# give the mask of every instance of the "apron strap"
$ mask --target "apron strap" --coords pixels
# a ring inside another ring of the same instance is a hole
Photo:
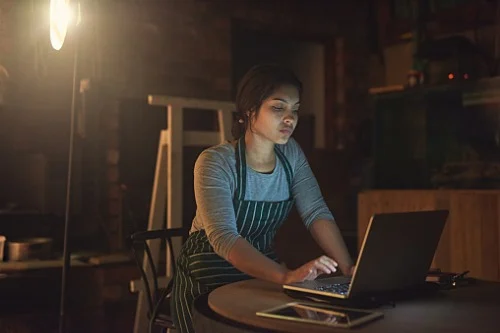
[[[276,145],[274,149],[277,156],[280,160],[284,167],[285,172],[287,179],[289,187],[289,194],[291,198],[292,196],[292,190],[293,174],[293,170],[288,160],[285,156],[281,150],[280,151]]]
[[[236,147],[236,163],[237,179],[236,198],[239,200],[244,200],[246,189],[246,166],[245,145],[244,136],[238,140]]]

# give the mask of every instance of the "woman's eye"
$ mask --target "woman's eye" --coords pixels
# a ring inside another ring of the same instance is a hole
[[[272,109],[275,111],[279,112],[284,111],[284,108],[280,106],[272,106]]]

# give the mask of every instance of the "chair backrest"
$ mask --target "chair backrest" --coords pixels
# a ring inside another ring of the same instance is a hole
[[[158,271],[153,260],[153,257],[148,242],[150,240],[165,240],[169,250],[174,277],[175,275],[175,257],[172,244],[172,238],[177,237],[187,237],[187,230],[183,228],[168,228],[170,229],[151,230],[138,232],[131,235],[132,244],[132,248],[135,260],[140,271],[144,287],[148,302],[150,322],[154,322],[157,316],[161,306],[164,301],[171,293],[173,286],[173,277],[169,281],[166,288],[160,293],[158,278]],[[150,273],[153,276],[148,276],[148,272],[144,267],[141,257],[141,250],[144,250]]]

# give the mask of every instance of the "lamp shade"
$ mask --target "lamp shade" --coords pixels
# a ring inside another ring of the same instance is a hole
[[[50,0],[50,39],[52,47],[56,50],[60,50],[64,43],[66,36],[69,22],[71,18],[71,12],[70,7],[69,0]]]

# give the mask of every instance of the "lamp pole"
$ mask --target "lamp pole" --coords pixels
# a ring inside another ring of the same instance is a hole
[[[76,106],[77,75],[78,59],[78,38],[76,38],[74,48],[73,73],[72,96],[71,100],[70,123],[68,158],[68,166],[66,192],[65,218],[64,222],[63,251],[63,262],[61,282],[60,314],[59,333],[65,333],[65,313],[68,275],[70,267],[71,250],[69,244],[69,233],[71,217],[72,187],[72,178],[75,134]]]
[[[69,231],[71,222],[73,165],[74,159],[75,132],[76,112],[76,99],[78,66],[78,32],[75,28],[74,53],[72,80],[73,78],[70,115],[70,127],[69,138],[68,159],[67,182],[66,187],[64,228],[63,243],[63,261],[61,282],[60,301],[59,333],[66,333],[66,302],[68,274],[70,269],[70,259],[71,255]],[[64,43],[66,36],[69,22],[73,19],[76,27],[80,18],[79,6],[78,5],[76,13],[72,13],[72,9],[70,5],[70,0],[50,0],[50,39],[52,47],[56,50],[60,50]]]

